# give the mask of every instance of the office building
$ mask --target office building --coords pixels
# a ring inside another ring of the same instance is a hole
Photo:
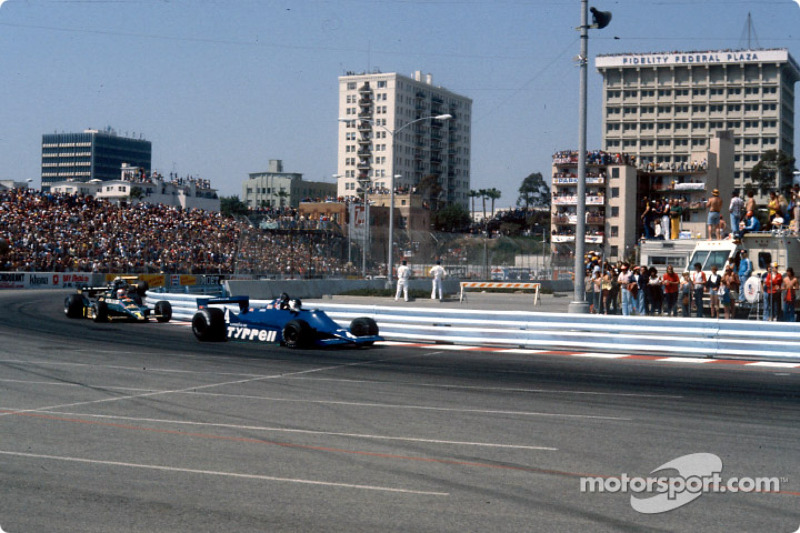
[[[301,173],[284,172],[282,160],[270,160],[268,170],[264,172],[249,173],[249,178],[242,184],[242,202],[252,209],[265,208],[281,208],[288,207],[297,208],[302,201],[333,199],[337,192],[337,185],[333,183],[310,181],[304,181]]]
[[[595,64],[603,79],[602,115],[602,147],[609,152],[635,155],[639,166],[653,163],[658,169],[673,170],[690,163],[692,152],[709,150],[717,132],[732,131],[734,150],[733,180],[735,188],[741,190],[750,182],[750,172],[765,151],[776,149],[794,156],[794,86],[800,77],[800,68],[785,48],[761,50],[678,52],[603,55],[596,58]],[[789,183],[777,182],[776,186],[783,187]]]
[[[152,147],[149,141],[118,136],[113,129],[109,128],[103,131],[95,130],[86,130],[82,133],[63,133],[45,134],[42,138],[42,166],[41,170],[42,190],[49,190],[51,184],[70,180],[84,182],[92,180],[106,181],[119,179],[123,163],[136,167],[142,168],[149,174],[151,167]]]
[[[418,70],[411,78],[395,73],[349,73],[339,78],[339,114],[340,120],[338,142],[338,196],[344,198],[359,196],[364,185],[374,190],[390,190],[393,173],[396,177],[394,183],[397,191],[413,191],[424,177],[436,176],[441,191],[437,199],[440,203],[457,203],[467,208],[470,185],[471,131],[472,100],[435,85],[430,74],[424,76]],[[453,117],[447,120],[436,120],[429,117],[447,114]]]

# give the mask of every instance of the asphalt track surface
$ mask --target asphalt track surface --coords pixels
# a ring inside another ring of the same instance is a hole
[[[748,531],[795,532],[800,524],[800,371],[792,369],[604,359],[459,350],[453,347],[381,345],[371,349],[301,350],[242,343],[200,344],[187,327],[173,324],[97,324],[63,317],[63,291],[0,292],[0,528],[7,533],[54,532],[490,531]],[[722,477],[776,477],[781,482],[777,493],[706,494],[670,512],[643,515],[631,507],[631,493],[582,493],[580,476],[645,476],[668,461],[692,453],[713,453],[722,459]]]

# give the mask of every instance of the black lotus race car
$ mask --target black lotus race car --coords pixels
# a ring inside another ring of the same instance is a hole
[[[357,318],[352,321],[349,328],[342,328],[322,310],[311,310],[303,309],[300,299],[291,299],[284,293],[280,298],[272,301],[262,308],[250,308],[248,296],[236,296],[216,299],[204,298],[198,299],[198,310],[194,315],[192,321],[192,329],[195,336],[201,341],[219,341],[236,340],[272,343],[279,343],[290,348],[319,347],[338,345],[371,346],[374,342],[384,340],[379,335],[378,326],[372,318],[366,317]],[[233,311],[229,308],[223,309],[209,306],[216,304],[238,304],[239,312]]]
[[[78,289],[77,293],[69,295],[64,301],[64,313],[69,318],[87,318],[92,319],[96,322],[103,322],[123,320],[145,322],[154,317],[159,322],[168,322],[172,316],[172,307],[168,301],[158,301],[152,309],[143,304],[143,297],[148,289],[147,282],[139,281],[134,285],[129,284],[125,279],[117,278],[110,285],[101,287],[83,287]]]

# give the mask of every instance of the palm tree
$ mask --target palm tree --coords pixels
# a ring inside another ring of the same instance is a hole
[[[478,192],[481,198],[482,202],[482,207],[484,223],[486,220],[486,199],[488,194],[488,190],[486,189],[480,189]]]
[[[471,214],[474,213],[475,209],[474,202],[475,202],[475,198],[479,197],[480,195],[479,191],[475,190],[470,190],[468,195],[471,200],[471,204],[472,208],[471,210]]]
[[[284,206],[284,199],[290,196],[288,192],[287,193],[283,187],[281,187],[277,194],[279,198],[279,202],[281,210]]]
[[[491,201],[491,216],[494,217],[495,200],[501,198],[501,191],[495,188],[492,188],[485,191],[486,195]]]

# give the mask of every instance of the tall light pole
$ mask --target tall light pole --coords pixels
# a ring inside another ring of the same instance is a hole
[[[370,123],[374,126],[386,131],[391,136],[392,154],[390,169],[390,192],[388,249],[387,260],[387,288],[392,288],[393,258],[394,201],[395,178],[401,177],[401,174],[395,174],[396,134],[416,123],[428,120],[437,120],[444,121],[454,118],[450,113],[422,117],[406,123],[398,128],[390,129],[370,119],[359,119],[339,118],[339,122],[348,122],[357,120]]]
[[[588,21],[588,0],[581,0],[580,53],[578,57],[580,70],[578,167],[577,196],[574,269],[574,300],[569,304],[568,313],[589,313],[590,307],[586,300],[585,285],[585,270],[584,259],[586,224],[585,216],[586,212],[586,159],[587,85],[588,47],[588,28],[603,28],[610,22],[611,13],[599,11],[592,7],[593,23],[590,27]]]

